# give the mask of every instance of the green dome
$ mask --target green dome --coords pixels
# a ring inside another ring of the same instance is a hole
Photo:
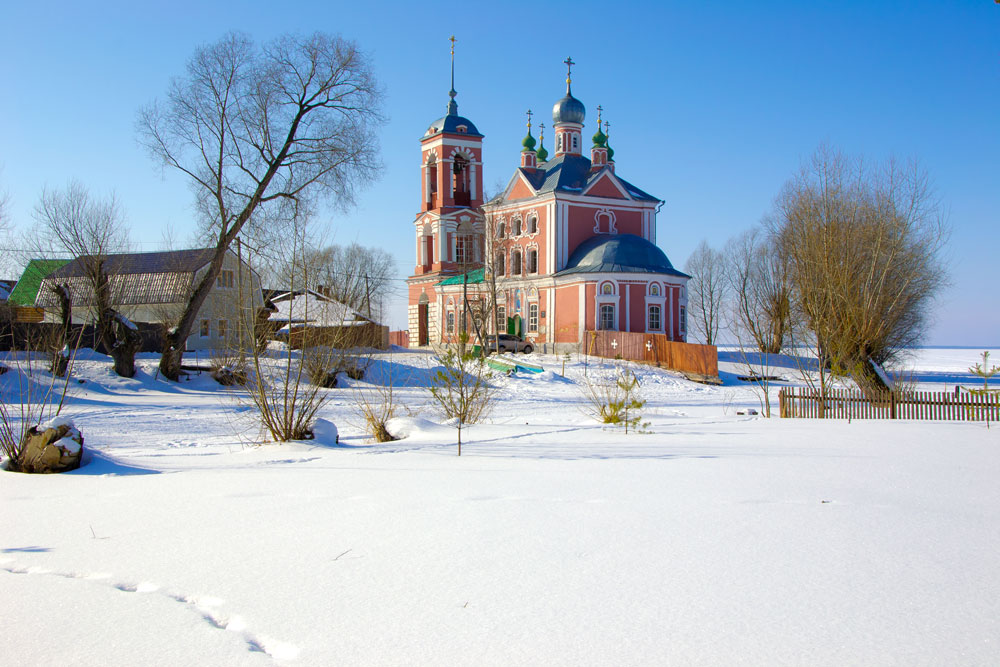
[[[614,152],[614,151],[610,146],[609,144],[604,144],[607,149],[607,158],[609,161],[613,160]]]
[[[536,141],[532,135],[529,128],[528,133],[521,143],[524,149],[528,151],[533,151],[536,144]]]
[[[607,137],[603,132],[599,125],[597,133],[593,137],[594,147],[606,147]]]
[[[541,144],[537,150],[536,154],[538,162],[543,162],[547,161],[548,153],[543,144]]]

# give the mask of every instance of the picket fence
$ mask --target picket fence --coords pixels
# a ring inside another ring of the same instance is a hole
[[[996,394],[972,394],[967,392],[895,391],[871,396],[867,396],[857,389],[829,389],[824,399],[817,390],[803,388],[784,388],[779,391],[780,417],[785,418],[871,419],[955,420],[960,421],[1000,421],[1000,397]]]

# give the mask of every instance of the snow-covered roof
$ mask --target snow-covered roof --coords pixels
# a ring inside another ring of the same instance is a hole
[[[311,326],[351,326],[370,321],[364,316],[344,304],[309,290],[304,292],[297,292],[294,296],[288,293],[276,296],[272,300],[275,310],[270,317],[270,321],[294,324],[307,324]]]

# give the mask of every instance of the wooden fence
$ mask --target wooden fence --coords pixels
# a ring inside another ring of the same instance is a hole
[[[718,355],[716,346],[693,344],[670,340],[668,336],[660,334],[602,331],[585,331],[582,347],[585,354],[609,358],[619,358],[648,363],[674,370],[712,378],[718,378]]]
[[[829,389],[824,399],[816,390],[804,388],[783,389],[779,391],[780,417],[785,418],[870,419],[908,419],[925,420],[1000,421],[1000,396],[963,393],[922,391],[906,392],[895,391],[867,397],[857,389]]]

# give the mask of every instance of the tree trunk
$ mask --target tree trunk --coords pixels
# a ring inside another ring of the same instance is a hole
[[[61,326],[58,330],[57,338],[53,342],[52,349],[51,372],[57,377],[64,377],[68,368],[68,359],[67,348],[71,330],[71,301],[67,284],[57,285],[52,288],[60,303]]]
[[[102,341],[113,360],[113,369],[117,375],[128,378],[135,377],[135,356],[141,346],[141,336],[131,323],[115,310],[108,308],[103,312],[99,326],[101,330]]]
[[[193,292],[175,329],[166,335],[166,346],[162,353],[159,370],[164,377],[173,381],[178,381],[181,374],[181,368],[186,340],[192,331],[199,311],[206,300],[221,270],[229,245],[235,237],[235,233],[223,236],[220,240],[207,270]],[[237,233],[240,227],[235,227]]]

